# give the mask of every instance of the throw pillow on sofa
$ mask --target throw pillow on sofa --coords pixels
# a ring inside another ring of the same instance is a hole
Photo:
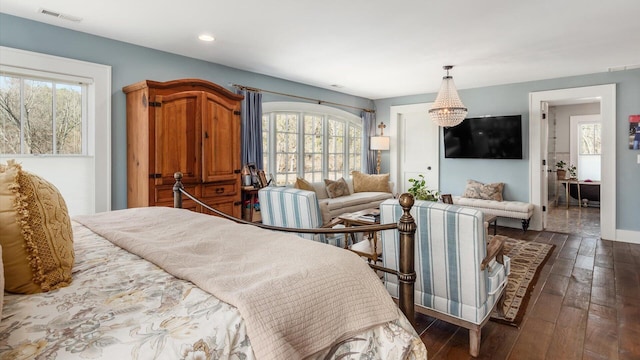
[[[340,178],[339,180],[335,181],[327,179],[324,180],[326,187],[327,193],[330,198],[335,198],[350,195],[349,187],[344,178]]]
[[[488,200],[503,201],[503,197],[502,194],[504,186],[504,183],[493,183],[485,184],[471,179],[467,181],[467,185],[463,194],[462,197],[467,198],[471,198]]]
[[[74,259],[73,238],[70,220],[65,202],[58,190],[45,179],[22,170],[21,166],[10,159],[6,165],[0,163],[0,237],[0,244],[2,251],[5,288],[9,292],[29,294],[49,291],[66,286],[71,282]]]
[[[352,173],[354,192],[385,192],[390,193],[389,178],[390,174],[383,174],[375,175],[365,174],[358,171],[353,171]]]
[[[295,188],[305,190],[311,191],[315,191],[315,190],[312,184],[306,180],[302,178],[297,178],[295,183],[294,186]]]

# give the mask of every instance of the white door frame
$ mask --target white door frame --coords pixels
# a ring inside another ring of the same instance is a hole
[[[616,240],[616,87],[615,83],[595,86],[535,92],[529,93],[529,133],[530,143],[529,147],[530,165],[530,189],[529,194],[530,202],[535,206],[534,213],[530,226],[534,230],[542,230],[542,205],[548,206],[548,199],[543,198],[542,187],[547,185],[544,181],[546,174],[542,161],[547,159],[547,149],[542,147],[543,141],[541,137],[545,132],[544,126],[548,126],[546,122],[540,122],[540,110],[542,101],[551,103],[576,99],[590,99],[599,100],[602,119],[601,200],[600,216],[601,238],[609,240]]]
[[[401,163],[400,158],[399,144],[400,139],[397,137],[399,136],[400,124],[399,120],[403,113],[411,113],[424,112],[425,116],[428,117],[428,111],[434,102],[429,102],[427,103],[421,103],[405,105],[398,105],[390,106],[390,122],[389,126],[390,146],[390,179],[395,185],[395,192],[399,193],[402,189],[401,180],[402,182],[402,169],[399,168]],[[433,185],[437,190],[439,187],[439,174],[438,176],[438,184]],[[439,172],[439,164],[437,169]],[[428,121],[432,121],[429,118]]]

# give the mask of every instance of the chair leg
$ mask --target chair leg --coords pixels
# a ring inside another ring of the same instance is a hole
[[[504,303],[506,295],[506,287],[505,289],[500,296],[500,297],[496,305],[496,309],[500,317],[505,317],[504,307]]]
[[[471,356],[476,357],[479,355],[480,344],[481,340],[481,329],[482,328],[478,327],[473,329],[469,329],[469,352]]]
[[[530,220],[528,219],[524,219],[520,222],[522,222],[522,227],[523,231],[527,232],[525,231],[528,229]]]

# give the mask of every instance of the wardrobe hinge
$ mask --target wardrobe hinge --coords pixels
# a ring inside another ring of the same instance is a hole
[[[546,113],[542,113],[542,119],[546,119],[547,114]]]
[[[149,106],[154,107],[161,107],[161,102],[149,102]]]
[[[153,179],[157,179],[162,177],[162,174],[158,173],[153,173],[155,174],[151,174],[150,173],[149,178]]]
[[[242,172],[241,171],[240,169],[236,169],[235,168],[234,173],[238,174]]]
[[[239,111],[234,111],[233,114],[236,115],[241,115],[241,112]]]
[[[542,161],[542,165],[545,166],[546,164],[546,159],[543,159]]]
[[[546,210],[546,206],[542,206],[542,211],[545,212]]]
[[[238,202],[234,202],[234,206],[238,206],[242,205],[242,202],[240,201],[236,201]]]

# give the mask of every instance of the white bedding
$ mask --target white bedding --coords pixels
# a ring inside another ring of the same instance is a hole
[[[255,354],[247,333],[245,323],[237,309],[198,288],[190,282],[178,279],[152,264],[110,243],[81,225],[74,223],[76,262],[71,286],[47,293],[32,295],[6,295],[0,328],[0,358],[73,359],[99,358],[174,359],[217,358],[230,359],[254,359]],[[354,358],[367,357],[383,359],[426,358],[426,350],[404,316],[400,315],[399,319],[364,331],[332,347],[315,354],[313,358]]]

